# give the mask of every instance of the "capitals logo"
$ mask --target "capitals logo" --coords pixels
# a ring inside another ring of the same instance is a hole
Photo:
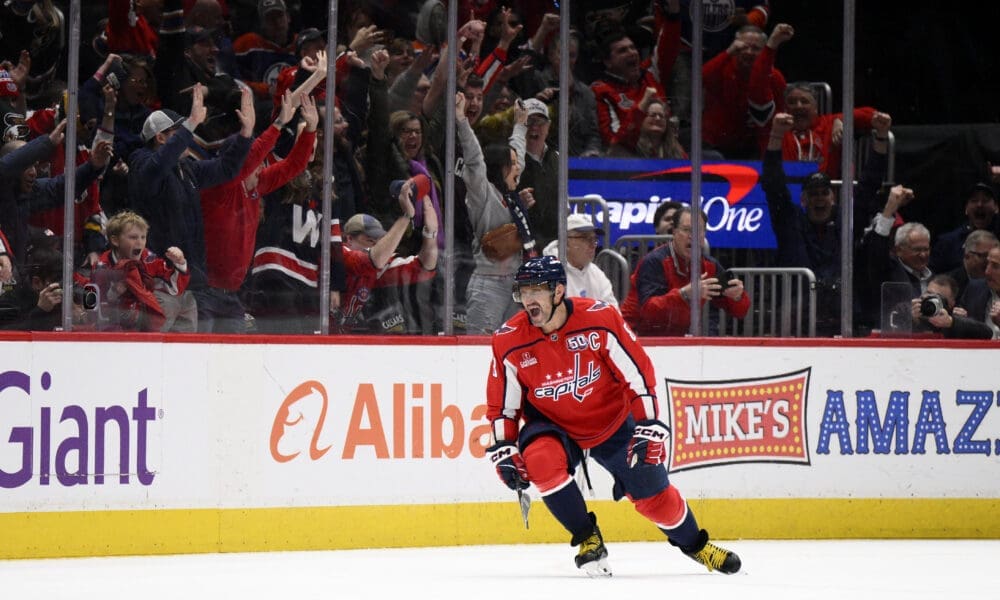
[[[556,372],[555,376],[547,374],[546,379],[552,382],[536,388],[534,394],[537,399],[550,398],[557,403],[563,395],[568,395],[581,404],[594,390],[590,387],[602,376],[601,368],[592,361],[588,361],[585,373],[581,372],[580,353],[575,353],[574,358],[574,366],[572,370]]]

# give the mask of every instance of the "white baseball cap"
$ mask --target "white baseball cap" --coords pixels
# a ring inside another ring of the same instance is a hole
[[[545,117],[548,121],[549,117],[548,108],[545,103],[535,98],[530,98],[523,101],[523,105],[527,112],[527,116],[538,115]]]
[[[593,222],[591,215],[580,213],[572,213],[568,215],[567,222],[567,231],[594,232],[599,235],[603,235],[604,231],[596,226]]]
[[[178,126],[184,122],[185,118],[170,109],[164,109],[152,112],[145,121],[142,128],[141,135],[143,141],[148,142],[158,134]]]

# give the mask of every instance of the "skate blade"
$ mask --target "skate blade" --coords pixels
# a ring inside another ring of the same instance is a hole
[[[603,578],[609,577],[613,576],[606,558],[602,558],[597,560],[586,563],[579,567],[591,578]]]

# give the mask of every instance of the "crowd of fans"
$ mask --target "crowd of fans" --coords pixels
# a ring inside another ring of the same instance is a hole
[[[561,39],[558,8],[529,0],[459,0],[457,97],[446,98],[446,8],[439,0],[341,1],[336,57],[326,55],[325,12],[291,0],[110,0],[85,7],[77,115],[66,115],[67,17],[53,0],[13,1],[0,6],[0,245],[0,326],[9,329],[57,328],[62,302],[72,297],[75,327],[117,331],[311,333],[318,329],[321,293],[329,299],[332,332],[436,334],[448,320],[458,333],[489,334],[517,309],[511,294],[512,275],[527,257],[558,253],[558,121],[568,119],[570,156],[685,159],[690,145],[690,14],[687,0],[589,2],[576,9],[569,38]],[[819,333],[840,334],[841,240],[835,181],[847,170],[840,162],[845,115],[821,114],[815,86],[787,81],[774,60],[796,33],[791,24],[771,22],[767,1],[712,3],[705,15],[702,132],[704,158],[764,160],[762,181],[779,248],[756,266],[807,267],[817,275]],[[855,187],[853,242],[858,260],[854,273],[856,334],[887,327],[959,337],[1000,338],[1000,224],[994,182],[984,181],[967,193],[966,223],[952,232],[902,220],[897,210],[915,197],[905,185],[885,185],[891,116],[872,107],[856,108],[852,129],[871,144]],[[705,247],[697,293],[691,283],[692,212],[685,204],[663,203],[655,215],[656,229],[674,236],[634,267],[629,297],[617,299],[594,261],[600,227],[574,214],[565,227],[574,294],[597,296],[617,305],[641,335],[683,335],[688,330],[689,304],[696,297],[740,319],[754,309],[740,281]],[[78,119],[75,176],[74,290],[60,287],[66,117]],[[331,288],[320,290],[325,119],[333,120]],[[453,252],[444,256],[446,105],[455,106],[456,154]],[[818,165],[797,199],[790,193],[782,161],[812,161]],[[444,315],[445,267],[454,271],[455,313]],[[570,81],[559,79],[562,43],[568,44]],[[326,112],[326,75],[336,76],[332,115]],[[569,87],[569,110],[560,114],[559,88]]]

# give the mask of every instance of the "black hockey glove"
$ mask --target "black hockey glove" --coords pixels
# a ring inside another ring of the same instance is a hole
[[[515,444],[508,442],[500,442],[487,449],[487,453],[491,462],[494,466],[499,477],[504,484],[512,490],[526,489],[529,485],[528,473],[524,461]]]
[[[648,465],[660,465],[666,461],[666,445],[670,435],[669,427],[661,421],[650,419],[639,421],[636,425],[627,452],[627,463],[630,468]]]

